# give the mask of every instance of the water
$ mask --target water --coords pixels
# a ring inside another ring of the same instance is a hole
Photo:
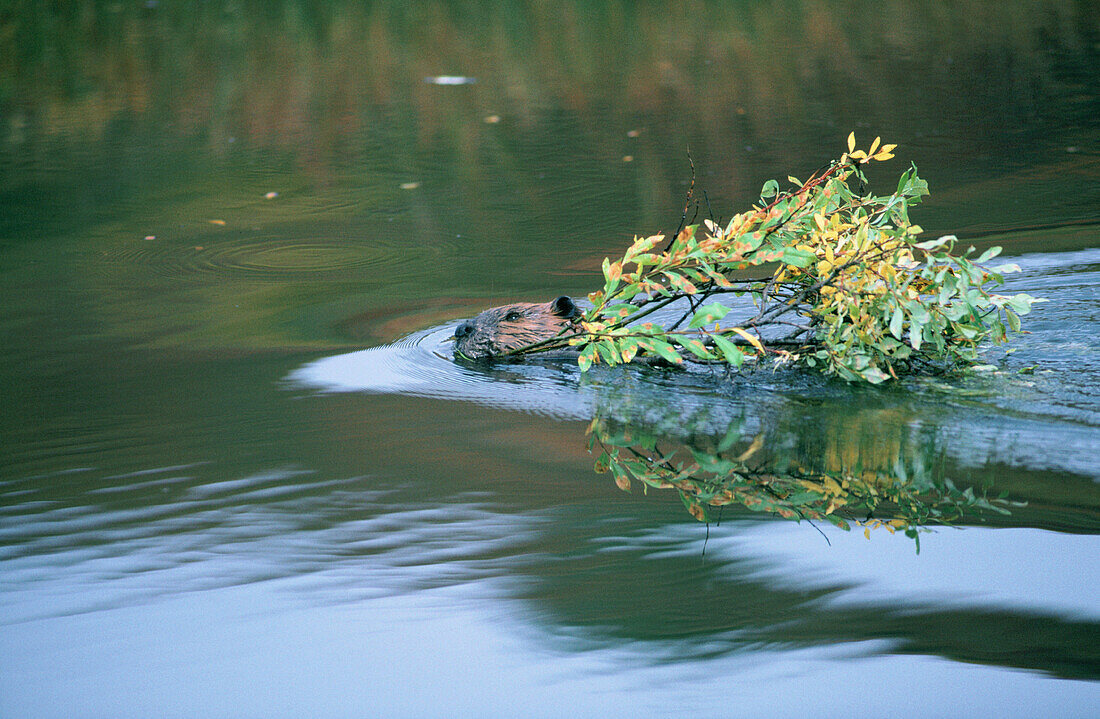
[[[13,51],[0,54],[0,578],[0,716],[683,716],[842,716],[854,711],[942,716],[1094,716],[1100,713],[1100,562],[1096,537],[1100,527],[1100,182],[1096,10],[1062,3],[848,4],[477,4],[292,2],[280,5],[132,3],[19,9],[0,23]],[[482,367],[452,363],[444,340],[457,321],[495,303],[582,295],[597,285],[601,258],[620,253],[633,235],[676,228],[694,161],[702,215],[744,209],[767,178],[806,174],[840,151],[848,131],[899,143],[898,158],[880,173],[886,188],[912,159],[934,193],[913,215],[931,234],[952,232],[981,246],[998,243],[1023,269],[1008,289],[1043,296],[1010,353],[989,351],[990,370],[962,380],[913,379],[885,388],[854,387],[798,372],[680,373],[639,366],[582,375],[566,360]],[[861,469],[1007,494],[1011,514],[982,511],[913,540],[900,535],[795,523],[730,505],[707,528],[668,490],[623,492],[594,468],[585,433],[594,417],[599,432],[632,431],[701,451],[723,441],[776,471]],[[445,76],[475,79],[459,85],[424,81]]]

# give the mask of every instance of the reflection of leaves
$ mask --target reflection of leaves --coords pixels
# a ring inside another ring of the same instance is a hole
[[[830,468],[810,469],[767,457],[765,433],[757,433],[746,449],[736,451],[742,437],[736,422],[714,447],[703,447],[639,432],[636,428],[598,417],[588,427],[589,449],[602,448],[594,468],[599,473],[611,473],[617,486],[628,491],[636,480],[645,488],[675,489],[689,513],[699,521],[709,521],[711,508],[738,505],[755,512],[764,512],[795,520],[823,520],[848,531],[853,525],[862,526],[868,538],[872,529],[883,528],[892,533],[901,530],[919,543],[918,530],[926,524],[948,524],[982,511],[1009,513],[1004,498],[990,499],[970,487],[961,490],[949,479],[934,480],[918,457],[906,462],[899,447],[885,446],[893,461],[884,469],[857,469],[839,456]]]

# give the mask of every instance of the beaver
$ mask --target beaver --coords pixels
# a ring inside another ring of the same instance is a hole
[[[454,331],[455,354],[470,359],[482,359],[489,358],[554,337],[571,327],[573,322],[581,313],[569,296],[560,296],[551,302],[541,303],[517,303],[491,308],[458,325]]]

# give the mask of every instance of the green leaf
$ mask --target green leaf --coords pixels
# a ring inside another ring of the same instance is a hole
[[[611,264],[608,258],[605,257],[602,264],[602,271],[605,278],[604,293],[609,298],[620,283],[621,275],[614,278],[611,277]]]
[[[1007,300],[1007,304],[1019,315],[1025,315],[1030,312],[1031,306],[1035,299],[1029,295],[1025,294],[1017,294]]]
[[[999,246],[995,246],[988,249],[974,261],[977,263],[983,263],[997,256],[1002,252],[1002,248]]]
[[[663,256],[646,253],[642,253],[633,257],[630,261],[635,263],[640,267],[647,265],[657,265],[661,260]]]
[[[914,173],[914,169],[904,171],[899,179],[895,195],[903,195],[908,185],[909,180]]]
[[[609,471],[611,462],[610,458],[606,451],[603,451],[594,463],[594,471],[599,474],[605,473]]]
[[[604,340],[595,345],[603,361],[609,366],[613,366],[621,363],[621,359],[613,341],[611,340]]]
[[[953,329],[967,339],[975,339],[979,333],[978,329],[969,325],[956,322],[952,322]]]
[[[676,342],[683,347],[698,357],[705,360],[712,360],[716,357],[711,354],[699,339],[693,338],[676,337]]]
[[[578,358],[578,364],[582,372],[586,372],[596,360],[597,354],[597,350],[595,344],[589,344],[587,348],[581,352]]]
[[[932,319],[930,314],[917,300],[908,304],[907,308],[909,311],[911,323],[927,324],[930,323]]]
[[[695,285],[678,273],[669,271],[665,271],[661,273],[668,279],[670,286],[678,290],[690,295],[696,294],[698,290]]]
[[[815,254],[806,250],[799,249],[792,247],[785,247],[782,252],[782,261],[787,264],[798,267],[803,268],[807,267],[816,262],[818,258]]]
[[[760,195],[761,198],[767,198],[775,196],[778,194],[778,182],[774,178],[764,183]]]
[[[952,244],[957,241],[957,237],[953,235],[944,235],[939,238],[915,244],[915,246],[921,249],[929,251],[936,249],[947,244]]]
[[[683,363],[683,358],[675,349],[672,345],[665,341],[654,338],[649,338],[639,343],[643,346],[648,346],[654,352],[661,357],[674,364],[678,365]]]
[[[714,333],[711,338],[722,353],[727,362],[737,368],[742,366],[744,359],[744,354],[742,350],[725,337]]]
[[[916,351],[920,351],[923,340],[923,324],[915,321],[911,321],[909,338],[910,346]]]
[[[907,184],[904,193],[909,199],[909,203],[914,205],[921,203],[921,197],[929,195],[927,182],[916,176],[914,167],[914,173],[911,179]]]
[[[639,349],[639,342],[635,338],[625,337],[619,341],[619,350],[622,361],[625,363],[631,362],[636,355]]]
[[[904,314],[901,307],[895,307],[889,323],[889,329],[891,333],[895,338],[900,339],[902,338]]]
[[[694,314],[688,328],[697,329],[722,319],[731,309],[718,303],[712,303],[702,307]]]
[[[661,235],[655,235],[637,241],[629,248],[624,256],[624,262],[631,262],[637,256],[647,252],[655,247],[663,238]],[[655,257],[650,254],[649,257]]]

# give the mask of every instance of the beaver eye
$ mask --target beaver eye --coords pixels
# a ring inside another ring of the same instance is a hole
[[[505,317],[505,321],[517,321],[521,319],[522,315],[519,311],[513,310],[507,313]]]

